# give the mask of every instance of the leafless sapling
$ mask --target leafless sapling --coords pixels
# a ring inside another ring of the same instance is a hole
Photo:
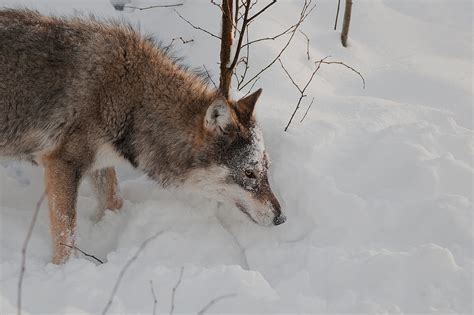
[[[347,43],[349,30],[351,17],[352,5],[352,0],[346,0],[344,15],[342,32],[341,33],[341,42],[344,47],[347,47]]]
[[[276,3],[276,0],[271,0],[256,10],[258,0],[223,0],[219,3],[215,0],[211,0],[211,3],[220,9],[222,20],[220,37],[200,27],[193,24],[176,11],[179,17],[185,21],[195,29],[202,31],[216,38],[220,39],[220,58],[219,91],[224,97],[229,98],[230,89],[233,76],[236,80],[237,88],[239,91],[250,85],[250,91],[255,83],[265,71],[269,69],[278,59],[288,47],[300,26],[313,9],[312,0],[305,0],[298,21],[282,32],[272,36],[250,40],[249,35],[249,27],[253,21],[259,17]],[[277,55],[270,62],[247,78],[248,71],[250,67],[249,61],[250,53],[249,45],[266,40],[274,40],[285,35],[289,35],[289,38]],[[237,75],[237,67],[243,64],[243,70]],[[241,57],[241,52],[245,47],[245,55]]]
[[[300,107],[302,101],[307,95],[306,90],[311,83],[315,75],[323,64],[329,65],[334,64],[343,66],[357,74],[358,74],[361,79],[363,84],[363,88],[365,88],[365,80],[361,73],[354,68],[341,61],[326,61],[330,57],[328,56],[318,61],[315,62],[316,67],[309,78],[306,82],[304,86],[302,87],[297,83],[286,68],[281,60],[279,59],[280,64],[285,73],[291,82],[296,88],[300,94],[298,101],[292,114],[284,130],[287,131],[292,122],[294,117],[295,117],[296,113]],[[305,118],[314,100],[314,97],[304,116],[301,121]]]
[[[21,315],[22,309],[22,290],[23,280],[26,269],[26,255],[28,246],[34,227],[36,223],[39,211],[42,203],[46,195],[46,192],[44,192],[37,203],[33,213],[33,216],[24,241],[21,252],[21,258],[20,271],[17,292],[17,315]]]
[[[102,312],[102,315],[105,315],[108,311],[112,303],[116,293],[120,285],[122,279],[128,269],[137,259],[140,254],[150,242],[154,240],[164,232],[160,231],[148,238],[144,241],[142,243],[138,249],[135,253],[126,263],[120,272],[115,283],[110,296]]]

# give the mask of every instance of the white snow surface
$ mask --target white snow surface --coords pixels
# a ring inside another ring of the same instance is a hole
[[[337,1],[318,1],[316,9],[301,28],[310,38],[310,62],[306,55],[306,39],[299,33],[282,58],[284,64],[302,86],[314,68],[314,61],[329,55],[355,67],[364,75],[368,86],[363,90],[359,76],[338,65],[323,66],[307,90],[308,94],[288,131],[283,130],[296,104],[298,93],[277,63],[256,85],[264,90],[256,109],[272,164],[269,175],[271,184],[289,220],[279,227],[267,228],[256,226],[234,207],[176,190],[165,190],[128,166],[119,167],[119,180],[125,203],[122,212],[108,212],[100,222],[94,222],[95,201],[86,182],[81,186],[78,210],[78,247],[106,261],[102,266],[80,255],[61,266],[52,265],[47,205],[42,205],[28,250],[23,292],[23,312],[30,314],[100,314],[108,300],[119,273],[144,240],[159,231],[165,231],[144,249],[125,275],[110,308],[109,314],[151,314],[153,307],[150,280],[156,293],[158,313],[170,313],[172,291],[183,265],[184,273],[175,297],[175,313],[196,313],[214,298],[229,294],[236,295],[217,301],[207,313],[472,313],[473,230],[472,1],[354,0],[349,49],[340,46],[339,31],[332,30]],[[0,314],[15,314],[22,245],[36,204],[44,188],[41,169],[22,162],[1,162],[0,170]],[[166,45],[174,36],[195,41],[186,45],[176,42],[177,53],[185,57],[185,63],[198,67],[205,64],[216,80],[219,41],[192,28],[176,16],[172,8],[116,11],[107,0],[50,0],[34,1],[0,0],[0,6],[35,8],[46,14],[92,13],[100,17],[118,17],[139,25],[143,32],[152,33]],[[298,16],[302,1],[278,1],[252,25],[251,37],[277,33],[290,25]],[[220,11],[206,0],[188,1],[176,10],[195,24],[218,33]],[[284,41],[263,41],[251,49],[251,73],[277,54]],[[313,95],[316,99],[304,122],[300,121]],[[136,6],[154,5],[156,1],[131,1]]]

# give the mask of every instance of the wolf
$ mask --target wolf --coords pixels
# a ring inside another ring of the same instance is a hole
[[[71,256],[71,248],[62,244],[74,245],[76,225],[76,206],[79,183],[88,177],[98,197],[98,218],[106,209],[119,210],[123,204],[114,167],[120,163],[125,162],[142,171],[163,186],[180,186],[201,191],[207,196],[233,204],[257,224],[267,226],[282,224],[285,220],[280,204],[270,188],[267,173],[270,163],[263,141],[262,133],[255,119],[254,108],[261,93],[261,89],[237,101],[225,99],[198,75],[182,66],[150,40],[128,25],[116,22],[104,22],[93,18],[44,16],[32,10],[1,9],[0,14],[0,156],[29,160],[44,167],[45,187],[49,208],[53,263],[62,264]]]

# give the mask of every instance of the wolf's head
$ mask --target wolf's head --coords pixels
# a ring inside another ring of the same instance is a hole
[[[253,221],[258,224],[267,226],[282,224],[286,219],[282,213],[280,204],[271,189],[268,181],[267,174],[270,162],[264,147],[262,134],[254,119],[254,107],[261,93],[261,89],[236,102],[228,101],[221,97],[217,97],[207,108],[203,123],[203,129],[205,134],[206,150],[205,155],[211,159],[211,166],[200,169],[196,169],[188,179],[188,182],[208,191],[222,201],[233,203]]]

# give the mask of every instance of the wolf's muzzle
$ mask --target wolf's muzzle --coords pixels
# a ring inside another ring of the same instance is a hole
[[[273,219],[273,222],[275,226],[282,224],[286,221],[286,216],[282,214],[281,214],[277,216]]]

